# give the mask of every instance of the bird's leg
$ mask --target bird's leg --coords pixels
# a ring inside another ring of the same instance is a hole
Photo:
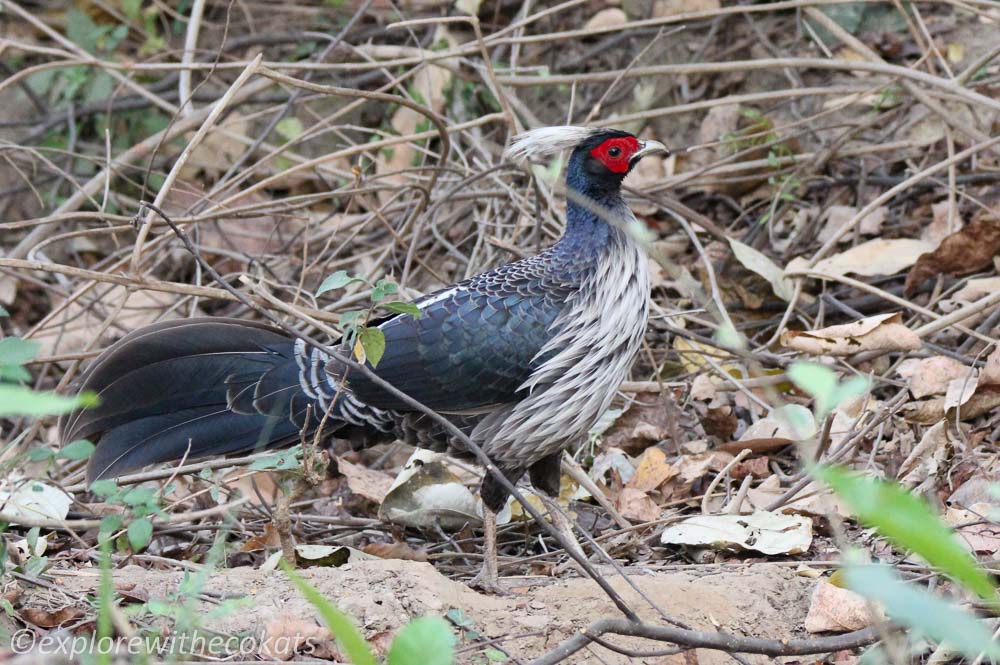
[[[507,593],[499,583],[496,514],[484,502],[483,510],[484,548],[482,569],[469,584],[472,587],[488,593],[502,595]]]

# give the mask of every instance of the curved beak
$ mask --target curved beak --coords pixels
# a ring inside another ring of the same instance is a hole
[[[659,154],[670,155],[670,150],[661,142],[653,140],[640,141],[640,149],[633,155],[632,160],[633,164],[638,162],[643,157],[647,155],[659,153]]]

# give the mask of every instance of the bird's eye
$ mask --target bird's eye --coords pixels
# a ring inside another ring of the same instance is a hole
[[[620,147],[615,146],[608,149],[608,155],[613,158],[616,158],[620,156],[622,151]]]

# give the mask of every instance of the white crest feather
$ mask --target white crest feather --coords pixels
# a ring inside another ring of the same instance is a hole
[[[550,156],[575,147],[581,142],[599,131],[600,129],[575,126],[554,126],[535,129],[519,134],[511,139],[503,155],[505,159],[520,164],[532,161],[538,158]]]

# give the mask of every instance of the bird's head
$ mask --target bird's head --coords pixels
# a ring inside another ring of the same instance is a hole
[[[580,189],[613,191],[617,192],[624,178],[644,156],[656,153],[669,154],[669,150],[660,142],[652,140],[642,140],[627,132],[619,130],[563,126],[532,130],[515,136],[511,141],[504,155],[509,160],[522,163],[557,154],[566,150],[572,150],[567,173],[567,183]]]

